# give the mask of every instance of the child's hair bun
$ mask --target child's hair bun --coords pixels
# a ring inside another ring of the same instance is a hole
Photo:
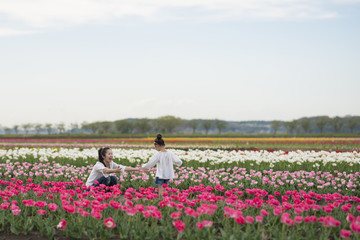
[[[155,138],[154,143],[160,146],[164,146],[165,144],[164,140],[162,139],[162,135],[161,134],[157,134],[156,139]]]

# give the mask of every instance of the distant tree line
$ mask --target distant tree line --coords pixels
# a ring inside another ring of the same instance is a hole
[[[358,116],[335,117],[331,118],[327,116],[317,116],[319,117],[303,118],[299,119],[286,122],[287,121],[279,121],[275,120],[271,122],[271,127],[273,135],[275,135],[280,132],[284,132],[284,131],[288,134],[297,134],[330,133],[356,133],[360,131],[360,117]]]
[[[52,123],[41,124],[35,123],[27,123],[10,127],[0,127],[0,131],[4,134],[58,134],[67,133],[71,134],[80,133],[102,134],[113,133],[120,133],[125,134],[140,133],[144,134],[149,133],[178,133],[183,132],[184,128],[193,133],[197,133],[200,131],[208,134],[210,129],[216,128],[217,133],[221,134],[223,130],[227,127],[226,122],[218,119],[212,120],[200,120],[202,119],[184,120],[175,116],[167,115],[169,116],[164,116],[154,119],[143,118],[133,119],[126,119],[114,121],[88,122],[84,122],[80,124],[74,123],[67,125],[64,123],[50,124]]]
[[[88,134],[110,134],[114,133],[127,134],[140,134],[159,133],[157,132],[172,134],[180,133],[193,134],[201,133],[204,134],[240,133],[249,134],[271,134],[274,136],[278,134],[286,134],[293,135],[298,134],[331,133],[356,133],[360,131],[360,116],[333,117],[323,116],[305,118],[289,121],[251,121],[233,122],[216,119],[198,119],[186,120],[173,116],[169,115],[153,119],[146,118],[126,119],[114,121],[84,122],[80,124],[76,123],[67,124],[61,123],[54,124],[48,123],[43,124],[35,123],[26,123],[9,127],[4,127],[0,126],[0,133],[5,134],[75,134],[79,133]]]

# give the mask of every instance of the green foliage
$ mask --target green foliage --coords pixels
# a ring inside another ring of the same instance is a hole
[[[293,134],[294,132],[295,131],[296,131],[298,127],[297,126],[298,122],[296,120],[292,120],[294,121],[286,122],[286,126],[288,133],[289,134]]]
[[[191,136],[190,127],[194,136],[208,135],[210,131],[213,136],[221,135],[226,136],[286,136],[295,134],[299,135],[320,136],[343,136],[344,134],[350,136],[360,136],[360,116],[351,116],[330,118],[327,116],[320,116],[296,119],[288,122],[284,121],[242,121],[238,122],[219,120],[220,119],[210,120],[194,119],[190,120],[186,120],[169,115],[153,119],[144,118],[138,119],[125,119],[112,122],[108,121],[102,122],[82,123],[81,128],[76,124],[71,124],[67,129],[64,123],[54,124],[47,123],[43,125],[27,123],[29,124],[16,125],[11,128],[2,127],[3,133],[10,134],[4,137],[16,136],[20,133],[24,136],[32,136],[43,135],[46,131],[49,136],[57,132],[60,136],[74,135],[72,136],[95,135],[105,137],[122,136],[129,137],[129,133],[132,136],[146,136],[150,133],[156,133],[160,132],[170,134],[186,135]],[[213,134],[214,130],[218,130],[218,134]]]
[[[154,125],[154,130],[155,128],[156,132],[167,133],[173,133],[182,125],[183,121],[183,120],[177,117],[172,116],[168,115],[168,116],[159,117],[153,121]]]
[[[343,126],[344,124],[344,123],[341,119],[340,117],[335,117],[331,119],[330,124],[332,125],[335,132],[339,132]]]
[[[146,134],[152,129],[151,120],[147,118],[143,118],[139,119],[136,119],[135,126],[134,125],[136,132]]]
[[[133,122],[126,120],[117,120],[119,121],[115,121],[114,124],[118,132],[123,133],[132,133],[134,129],[135,125]]]
[[[202,126],[205,130],[205,134],[209,134],[208,133],[210,129],[211,127],[212,129],[213,123],[211,120],[206,120],[202,122]]]
[[[192,130],[193,135],[195,133],[197,128],[199,124],[199,121],[198,121],[194,119],[189,121],[188,120],[188,124],[193,131]]]
[[[318,117],[316,120],[316,124],[320,131],[321,134],[324,130],[325,126],[329,123],[330,123],[330,118],[326,116],[320,116],[322,117]]]
[[[215,125],[218,130],[218,133],[221,134],[222,130],[224,130],[226,127],[226,123],[227,122],[216,119],[215,121]]]
[[[273,130],[273,135],[275,136],[278,130],[281,126],[282,125],[281,121],[275,120],[271,122],[271,127]]]
[[[308,118],[304,118],[300,120],[299,121],[299,122],[302,128],[305,133],[309,133],[310,128],[311,124],[311,120]]]

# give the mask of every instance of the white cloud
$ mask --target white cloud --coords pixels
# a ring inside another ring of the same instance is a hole
[[[360,0],[333,0],[334,3],[341,4],[349,4],[360,3]]]
[[[17,35],[23,35],[35,33],[35,31],[29,31],[19,30],[7,28],[0,28],[0,37],[12,36]]]
[[[124,0],[122,1],[114,0],[17,0],[2,0],[0,3],[0,14],[4,16],[9,23],[18,22],[37,28],[56,26],[62,26],[70,24],[99,23],[105,23],[131,16],[150,21],[161,21],[183,19],[195,21],[213,21],[237,19],[285,19],[330,18],[338,16],[338,13],[328,9],[331,2],[321,0],[169,0]],[[358,3],[360,0],[333,0],[331,4],[339,4]]]

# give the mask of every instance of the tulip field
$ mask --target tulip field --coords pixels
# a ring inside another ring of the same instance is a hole
[[[100,186],[87,188],[84,184],[93,166],[97,160],[97,148],[88,146],[77,147],[21,146],[17,147],[9,145],[0,149],[0,234],[5,233],[14,236],[24,236],[36,232],[49,239],[57,237],[81,239],[281,239],[360,239],[360,151],[302,150],[282,150],[176,149],[167,148],[178,155],[183,162],[182,166],[174,168],[176,177],[166,186],[164,194],[160,196],[154,183],[156,168],[146,172],[128,172],[118,175],[118,185],[111,187]],[[147,162],[156,151],[149,148],[113,148],[114,162],[127,166],[135,167]]]

